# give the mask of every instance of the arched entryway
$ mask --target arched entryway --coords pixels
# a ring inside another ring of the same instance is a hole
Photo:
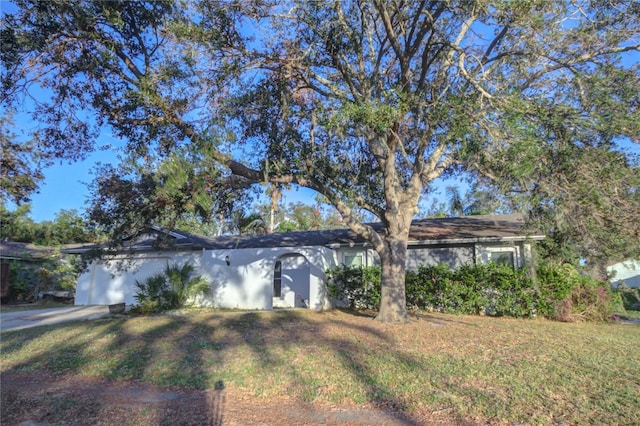
[[[276,259],[273,270],[273,308],[309,307],[310,289],[310,266],[306,257],[298,253],[292,253],[283,255]]]

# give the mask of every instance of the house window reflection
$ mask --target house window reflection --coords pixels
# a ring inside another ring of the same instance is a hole
[[[343,260],[344,258],[344,265],[348,267],[356,267],[363,266],[364,263],[362,254],[345,254]]]
[[[281,297],[282,289],[282,263],[281,261],[277,261],[275,262],[274,271],[274,276],[273,289],[274,297]]]

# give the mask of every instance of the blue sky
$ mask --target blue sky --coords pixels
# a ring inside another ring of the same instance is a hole
[[[45,178],[40,185],[40,191],[32,196],[30,217],[36,222],[40,222],[55,219],[55,214],[62,210],[76,210],[80,213],[84,211],[85,203],[89,195],[87,184],[94,179],[90,172],[96,163],[101,162],[106,164],[111,163],[117,163],[114,152],[100,151],[92,154],[86,161],[70,164],[66,162],[56,164],[44,170]]]
[[[119,160],[115,151],[98,150],[90,155],[86,160],[74,163],[58,162],[44,170],[45,179],[40,183],[39,191],[31,196],[31,210],[30,216],[35,222],[52,221],[61,210],[76,210],[79,214],[83,213],[90,195],[87,185],[95,178],[91,171],[98,163],[107,164],[117,164]],[[314,205],[316,192],[305,188],[294,188],[284,193],[283,202],[304,202]],[[16,133],[29,129],[30,119],[24,114],[17,114],[15,117]],[[108,129],[104,129],[98,141],[98,146],[117,145]],[[433,195],[442,195],[442,189],[446,185],[457,184],[463,192],[467,185],[461,182],[450,181],[439,185]],[[8,208],[13,209],[15,205],[9,204]],[[268,199],[264,198],[261,202],[266,203]],[[440,197],[442,201],[446,201]]]
[[[65,162],[56,164],[44,170],[45,180],[41,183],[39,193],[32,196],[30,217],[36,222],[54,220],[56,213],[63,209],[68,210],[76,209],[81,215],[90,194],[86,184],[92,181],[94,177],[91,173],[91,169],[99,162],[106,164],[110,163],[117,164],[117,158],[113,152],[101,151],[93,153],[86,161],[69,164]],[[302,189],[287,191],[285,202],[294,202],[298,201],[314,203],[314,192],[306,189]]]
[[[89,155],[86,160],[74,163],[59,160],[43,170],[44,180],[40,182],[39,191],[31,195],[31,210],[30,217],[36,222],[40,222],[54,219],[56,214],[61,210],[77,210],[80,214],[84,210],[85,202],[90,194],[87,185],[94,178],[91,172],[95,165],[99,163],[108,164],[118,164],[117,153],[113,151],[99,150]],[[15,113],[14,118],[14,126],[13,131],[18,137],[27,139],[30,132],[34,131],[37,126],[27,113]],[[109,131],[105,129],[98,139],[98,146],[104,146],[114,141]],[[16,207],[12,204],[7,202],[9,210]]]

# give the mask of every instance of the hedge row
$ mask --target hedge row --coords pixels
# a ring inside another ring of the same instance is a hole
[[[406,271],[406,299],[408,308],[462,314],[476,314],[496,316],[527,317],[542,316],[563,321],[590,320],[606,320],[612,315],[613,306],[610,285],[579,273],[572,265],[543,264],[538,267],[536,285],[524,269],[514,269],[505,265],[491,263],[478,265],[469,265],[453,270],[446,264],[431,266],[420,266],[417,271]],[[351,308],[377,310],[380,302],[380,267],[339,268],[328,271],[330,296],[343,301]]]

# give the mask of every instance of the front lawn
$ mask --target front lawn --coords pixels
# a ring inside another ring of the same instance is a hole
[[[413,413],[425,412],[473,422],[501,424],[634,424],[640,411],[640,326],[632,324],[561,323],[544,320],[527,320],[422,313],[407,325],[393,326],[380,324],[369,317],[336,310],[320,313],[299,310],[293,311],[252,313],[206,310],[186,310],[175,313],[151,317],[111,318],[97,321],[42,327],[2,333],[0,347],[1,372],[54,372],[58,376],[79,376],[138,381],[164,386],[206,389],[223,382],[226,386],[250,392],[255,398],[267,400],[284,394],[304,401],[367,404]]]

